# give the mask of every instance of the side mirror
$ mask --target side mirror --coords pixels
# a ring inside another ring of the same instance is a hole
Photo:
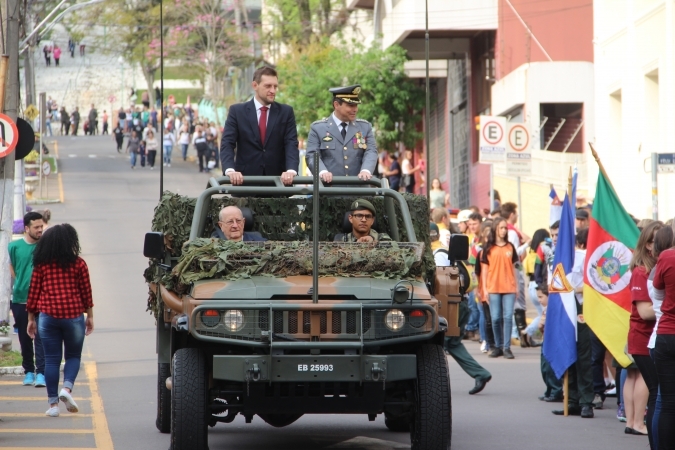
[[[449,254],[448,256],[450,261],[465,261],[469,259],[469,240],[468,236],[461,234],[455,234],[451,236],[449,247]]]
[[[143,255],[148,258],[163,259],[165,255],[164,235],[160,232],[149,232],[145,234],[144,246],[143,251]]]

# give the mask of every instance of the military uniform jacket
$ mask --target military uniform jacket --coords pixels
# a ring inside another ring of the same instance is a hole
[[[371,229],[369,235],[373,238],[374,242],[383,241],[392,241],[388,234],[384,233],[379,233],[376,231]],[[344,242],[357,242],[358,239],[351,232],[346,234],[345,234],[342,240]]]
[[[339,125],[334,121],[332,113],[328,118],[314,122],[311,126],[307,141],[306,161],[309,169],[312,170],[316,153],[320,154],[319,172],[326,170],[334,176],[356,176],[364,169],[374,173],[377,164],[378,156],[371,124],[365,120],[359,119],[348,123],[347,131],[344,141],[341,135]]]

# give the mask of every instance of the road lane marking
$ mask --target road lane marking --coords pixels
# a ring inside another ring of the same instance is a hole
[[[22,381],[18,379],[14,381],[6,381],[4,380],[0,381],[0,386],[8,385],[11,386],[23,386]],[[90,382],[77,382],[78,387],[79,386],[88,386]]]
[[[64,203],[65,196],[64,193],[62,178],[62,176],[60,172],[57,175],[57,179],[59,191],[59,198],[61,203]]]
[[[97,158],[97,155],[94,154],[90,154],[89,156],[88,154],[89,158]]]
[[[0,412],[0,417],[27,417],[31,418],[38,417],[48,417],[43,413],[20,413],[14,412],[8,413]],[[71,418],[89,418],[93,416],[93,414],[82,414],[78,413],[76,414],[67,414],[60,415],[60,417]]]
[[[0,449],[23,450],[64,450],[64,448],[62,447],[0,447]],[[98,450],[95,448],[73,447],[73,450]]]
[[[35,428],[23,429],[6,429],[0,428],[0,433],[39,433],[62,434],[91,434],[95,432],[95,430],[83,429],[62,429],[57,428],[51,429],[52,428],[39,429]]]
[[[46,396],[32,396],[28,397],[24,396],[0,396],[0,401],[47,401],[48,397]],[[77,400],[78,402],[83,401],[89,401],[92,399],[84,398],[78,398]]]
[[[77,154],[69,154],[68,156],[71,158],[73,158],[77,157]]]
[[[107,422],[102,400],[99,393],[97,381],[97,369],[96,362],[85,362],[85,372],[90,383],[91,400],[91,404],[93,416],[92,422],[96,448],[100,450],[113,450],[114,448]]]

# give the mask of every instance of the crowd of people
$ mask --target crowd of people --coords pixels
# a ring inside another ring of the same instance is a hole
[[[170,105],[158,111],[154,106],[150,107],[148,102],[141,107],[133,105],[126,109],[120,108],[117,114],[113,135],[118,153],[124,151],[130,155],[131,168],[135,169],[137,161],[141,161],[139,166],[154,169],[157,152],[161,147],[162,153],[162,162],[165,167],[171,167],[171,163],[174,149],[180,146],[180,156],[183,161],[187,160],[192,147],[199,163],[198,171],[206,173],[219,166],[218,143],[219,131],[215,123],[199,117],[197,112],[188,102],[185,106]],[[159,123],[163,123],[163,133],[160,138]],[[124,144],[125,137],[127,141],[126,148]]]
[[[592,419],[594,409],[603,409],[608,395],[617,397],[617,419],[625,423],[624,434],[647,436],[651,450],[675,448],[675,386],[673,382],[675,369],[675,233],[672,219],[665,223],[648,219],[634,220],[640,234],[630,265],[632,306],[626,352],[633,363],[624,368],[614,359],[584,320],[577,323],[577,360],[570,369],[569,414]],[[466,234],[470,242],[470,256],[465,266],[470,280],[465,297],[466,314],[460,313],[461,332],[465,340],[479,342],[481,351],[491,358],[515,359],[510,343],[515,342],[522,347],[541,346],[545,335],[546,312],[560,221],[553,222],[548,229],[537,229],[531,238],[517,228],[518,206],[508,201],[489,213],[476,207],[449,214],[445,193],[440,189],[429,199],[432,205],[430,221],[431,245],[438,265],[447,265],[446,253],[452,234]],[[574,266],[567,277],[573,288],[579,317],[583,317],[584,266],[592,205],[584,205],[576,210]],[[457,354],[457,344],[446,341],[446,350],[475,381],[478,393],[492,377],[469,354]],[[552,403],[563,402],[563,387],[542,352],[541,373],[545,388],[538,400]],[[527,300],[534,306],[537,315],[528,322],[526,316]],[[563,408],[551,411],[557,415],[565,414]],[[436,178],[431,186],[441,188]]]

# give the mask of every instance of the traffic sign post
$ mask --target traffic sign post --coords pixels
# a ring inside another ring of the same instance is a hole
[[[532,170],[531,163],[531,141],[528,123],[510,123],[507,125],[506,154],[506,171],[507,175],[514,176],[530,175]]]
[[[0,114],[0,158],[3,158],[12,152],[16,148],[19,136],[16,124],[11,118],[4,114]]]
[[[480,163],[486,163],[491,164],[495,162],[504,162],[506,147],[506,121],[504,117],[488,116],[480,116],[479,160]]]

